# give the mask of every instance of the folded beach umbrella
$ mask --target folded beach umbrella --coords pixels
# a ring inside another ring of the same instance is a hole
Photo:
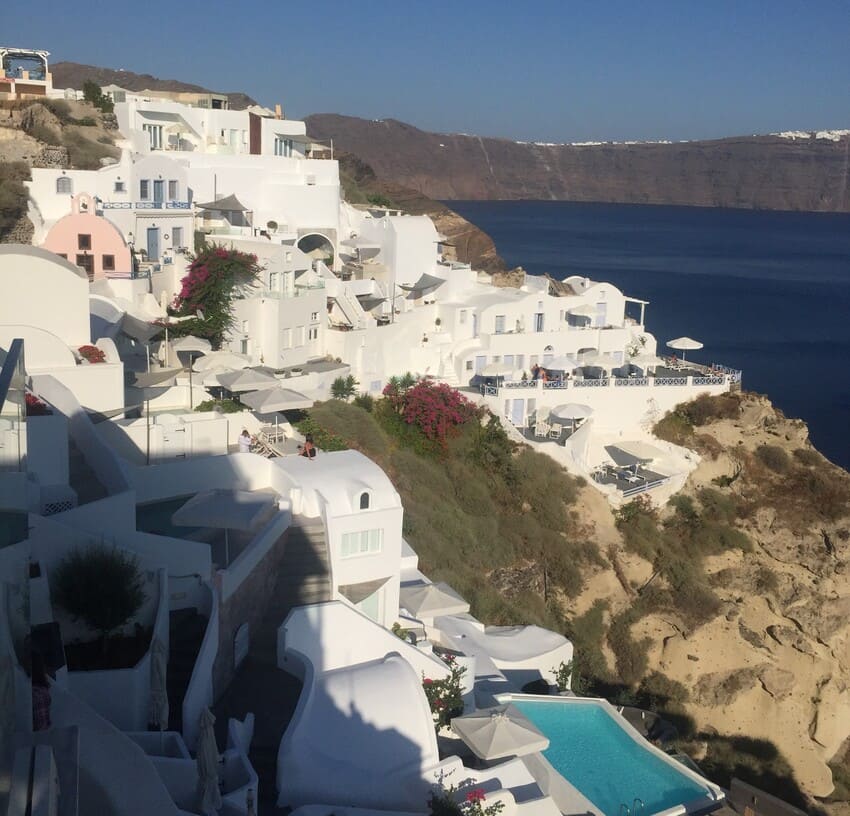
[[[418,583],[401,586],[400,591],[399,605],[418,618],[423,617],[431,618],[439,616],[463,614],[469,611],[469,603],[462,598],[454,589],[444,582],[437,583]]]
[[[545,750],[549,747],[549,739],[526,717],[513,704],[503,704],[492,708],[484,709],[452,719],[451,727],[478,758],[485,760],[494,760],[514,756],[521,756]]]
[[[167,675],[168,651],[160,637],[154,637],[151,646],[150,679],[150,705],[149,722],[156,725],[161,732],[168,729],[169,719],[169,703],[167,693]]]
[[[217,746],[214,730],[215,717],[208,708],[204,708],[200,715],[199,722],[200,727],[196,755],[196,762],[198,777],[199,797],[201,801],[201,809],[204,814],[213,814],[218,812],[222,805],[222,800],[219,785],[219,767],[220,757]]]

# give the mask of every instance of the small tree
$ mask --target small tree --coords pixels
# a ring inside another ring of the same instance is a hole
[[[114,104],[110,98],[102,92],[101,86],[91,80],[85,80],[83,87],[83,91],[84,99],[100,110],[105,113],[112,113],[114,109]]]
[[[356,390],[359,383],[357,379],[351,374],[346,377],[339,377],[334,380],[331,386],[331,394],[333,398],[341,400],[348,400],[356,394]]]
[[[108,639],[113,632],[129,622],[141,607],[145,600],[142,575],[135,557],[128,553],[101,545],[96,545],[83,549],[74,550],[53,570],[52,591],[53,601],[63,608],[75,619],[81,619],[101,636],[104,655],[107,650]]]

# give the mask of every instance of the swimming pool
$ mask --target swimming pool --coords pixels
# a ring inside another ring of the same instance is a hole
[[[195,526],[189,527],[174,525],[171,521],[171,516],[193,496],[189,495],[136,505],[136,521],[137,529],[141,531],[176,538],[184,538],[201,528]]]
[[[724,795],[720,789],[647,743],[607,702],[599,700],[511,695],[509,700],[550,739],[550,747],[542,753],[555,770],[606,816],[624,816],[623,804],[633,816],[648,816],[668,811],[681,813],[710,809],[719,805]]]

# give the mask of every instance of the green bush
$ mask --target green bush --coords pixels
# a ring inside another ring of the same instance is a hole
[[[791,466],[791,461],[787,453],[782,447],[774,445],[763,444],[758,447],[755,452],[756,457],[769,469],[777,473],[782,474],[787,473]]]
[[[85,549],[74,550],[62,560],[52,572],[51,588],[53,601],[74,617],[81,619],[93,630],[101,635],[105,653],[109,636],[116,630],[128,623],[141,607],[145,600],[143,577],[135,557],[121,550],[96,545]]]
[[[62,143],[68,150],[70,163],[73,168],[87,170],[97,170],[102,166],[101,159],[108,158],[116,158],[120,157],[120,151],[112,145],[106,145],[94,140],[90,140],[80,133],[71,131],[63,134]]]
[[[193,409],[197,412],[205,412],[218,411],[225,414],[238,413],[246,410],[246,407],[237,401],[230,399],[212,399],[201,402]]]
[[[638,683],[646,673],[648,666],[648,649],[652,642],[648,637],[636,641],[631,634],[631,627],[641,617],[642,611],[633,606],[613,618],[609,627],[607,637],[608,643],[615,655],[616,672],[621,682],[629,687]]]
[[[10,231],[15,225],[27,212],[28,191],[23,182],[30,179],[31,175],[29,167],[23,162],[0,162],[0,242],[3,242]]]
[[[63,124],[72,124],[74,121],[71,114],[71,107],[67,101],[59,99],[44,99],[34,104],[41,104],[53,113],[54,116]]]
[[[740,398],[735,394],[726,393],[714,396],[703,394],[691,401],[677,406],[675,410],[683,415],[693,426],[703,426],[714,420],[729,419],[737,418],[740,413]]]
[[[805,448],[798,448],[793,451],[794,458],[801,464],[805,466],[811,467],[819,465],[823,462],[823,458],[816,450]]]
[[[331,389],[331,394],[334,399],[347,400],[351,398],[356,394],[356,390],[359,383],[351,374],[345,377],[338,377],[332,382]]]
[[[367,393],[363,393],[355,396],[353,400],[353,404],[371,413],[373,410],[375,401],[373,396]]]
[[[654,425],[652,432],[657,438],[682,446],[688,446],[692,439],[693,435],[693,426],[687,418],[677,413],[668,413]]]
[[[704,487],[697,493],[697,497],[702,507],[702,515],[709,520],[731,524],[739,516],[739,507],[736,499],[713,488]]]

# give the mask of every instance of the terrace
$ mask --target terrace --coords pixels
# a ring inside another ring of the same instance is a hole
[[[591,477],[597,483],[603,485],[613,485],[625,498],[630,497],[657,487],[668,481],[670,477],[639,465],[630,468],[607,464],[600,466],[592,472]]]

